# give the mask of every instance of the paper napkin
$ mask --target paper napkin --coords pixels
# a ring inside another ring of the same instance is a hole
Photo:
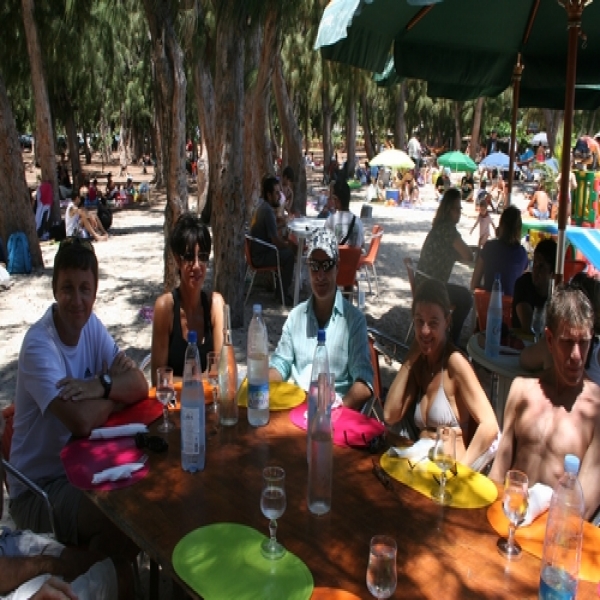
[[[142,423],[134,423],[130,424],[118,426],[98,428],[93,430],[88,438],[92,440],[97,439],[107,439],[119,437],[135,436],[138,432],[148,433],[148,428]]]

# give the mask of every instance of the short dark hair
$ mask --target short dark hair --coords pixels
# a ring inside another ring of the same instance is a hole
[[[201,219],[192,213],[186,212],[179,217],[171,233],[169,241],[169,246],[174,255],[181,256],[190,251],[194,251],[196,245],[198,245],[200,251],[210,254],[212,241],[210,233],[207,227],[201,220]]]
[[[65,238],[60,244],[54,259],[54,266],[52,280],[52,285],[53,293],[56,295],[59,272],[70,269],[91,270],[94,279],[96,290],[98,286],[98,263],[94,248],[90,240],[72,236]]]
[[[594,314],[590,300],[584,291],[580,288],[576,286],[560,284],[557,288],[550,299],[547,311],[546,320],[547,327],[551,330],[554,335],[558,334],[558,329],[561,323],[565,323],[573,327],[579,327],[592,330],[594,323]]]
[[[418,303],[427,303],[436,305],[440,307],[447,317],[451,312],[451,305],[448,293],[445,284],[438,280],[429,278],[425,280],[418,286],[413,299],[412,310],[413,316]]]
[[[274,176],[268,175],[263,179],[262,188],[262,196],[265,201],[269,194],[273,193],[275,187],[279,182]]]
[[[551,273],[554,273],[555,269],[557,250],[557,244],[555,240],[549,238],[541,241],[536,245],[534,252],[534,257],[537,255],[541,257],[546,263],[549,266]]]
[[[337,180],[334,185],[333,190],[334,195],[339,199],[341,206],[343,210],[347,210],[350,205],[350,189],[346,181],[341,180]]]
[[[294,173],[293,169],[289,166],[286,166],[282,172],[282,176],[292,182],[294,181]]]

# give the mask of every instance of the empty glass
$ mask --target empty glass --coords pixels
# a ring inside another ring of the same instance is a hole
[[[376,598],[383,599],[388,598],[394,593],[397,583],[396,556],[397,552],[397,546],[395,540],[388,536],[382,535],[378,535],[371,539],[370,546],[369,559],[366,576],[366,581],[369,592]]]
[[[265,540],[261,545],[261,551],[264,556],[269,559],[278,559],[284,556],[286,550],[276,539],[277,523],[276,519],[281,517],[285,511],[286,507],[285,472],[283,468],[271,466],[267,467],[263,470],[263,484],[261,498],[261,510],[264,516],[270,519],[269,528],[270,538]]]
[[[521,553],[521,547],[515,541],[515,534],[517,525],[523,521],[526,515],[528,507],[528,478],[526,474],[520,471],[514,470],[510,470],[506,473],[503,498],[503,510],[509,521],[509,525],[508,538],[500,538],[497,543],[498,550],[504,556],[510,559],[514,559],[519,557]]]
[[[159,367],[157,370],[157,375],[156,396],[163,407],[163,423],[160,424],[157,429],[160,433],[165,433],[175,428],[175,425],[168,419],[168,405],[174,400],[175,394],[173,379],[173,369],[169,367]]]

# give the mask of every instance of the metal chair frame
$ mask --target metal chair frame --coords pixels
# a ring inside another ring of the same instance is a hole
[[[256,273],[261,272],[271,272],[273,276],[275,285],[276,285],[275,275],[279,276],[279,285],[282,304],[285,309],[285,302],[281,271],[278,247],[273,244],[264,241],[258,238],[245,234],[245,254],[247,265],[246,278],[251,275],[250,283],[244,304],[246,304],[251,291]],[[276,254],[276,266],[256,266],[253,264],[251,252],[251,246],[252,242],[260,244],[273,250]]]
[[[374,225],[372,231],[372,235],[369,248],[366,255],[362,256],[359,262],[359,269],[363,271],[366,275],[369,288],[369,294],[372,294],[371,284],[368,267],[371,267],[375,281],[376,291],[377,291],[376,295],[379,296],[378,280],[376,270],[375,263],[383,234],[383,228],[378,225]]]

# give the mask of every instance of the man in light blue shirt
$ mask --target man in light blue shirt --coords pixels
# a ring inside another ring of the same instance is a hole
[[[284,325],[280,341],[270,360],[270,380],[278,381],[291,379],[307,391],[309,387],[314,353],[317,343],[317,332],[320,327],[326,330],[326,344],[331,372],[335,375],[336,392],[341,395],[345,406],[359,410],[372,394],[373,370],[371,365],[365,317],[359,310],[347,301],[337,289],[336,281],[339,257],[336,237],[331,230],[321,229],[313,233],[310,243],[308,257],[312,294],[310,298],[293,309]]]

